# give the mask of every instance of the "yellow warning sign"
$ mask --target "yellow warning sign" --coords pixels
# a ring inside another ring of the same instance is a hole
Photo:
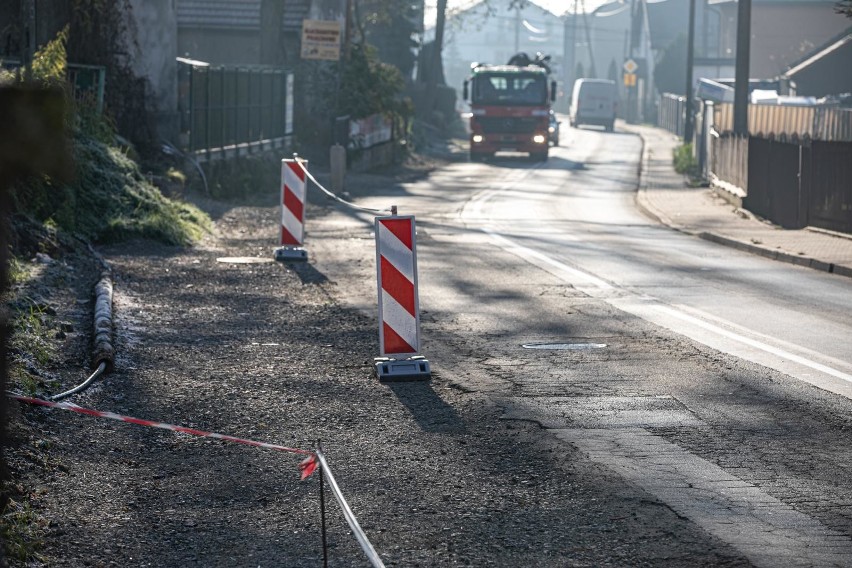
[[[301,59],[328,60],[339,60],[340,56],[341,34],[341,24],[337,21],[310,20],[304,19],[302,28]]]

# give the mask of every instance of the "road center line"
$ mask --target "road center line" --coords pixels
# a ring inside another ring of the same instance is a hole
[[[835,393],[852,398],[852,375],[793,352],[747,336],[753,332],[714,316],[717,325],[688,314],[684,309],[667,305],[657,298],[637,295],[630,291],[611,284],[592,274],[559,261],[546,254],[519,244],[488,226],[480,229],[486,234],[501,248],[550,273],[593,297],[600,299],[618,309],[625,311],[716,349],[724,350],[670,322],[664,323],[650,312],[676,319],[726,339],[843,381],[845,385],[830,384],[800,376],[794,377]],[[472,207],[466,212],[464,206],[459,215],[463,222],[467,214],[474,214],[476,218],[482,219],[485,205],[500,193],[512,190],[541,165],[537,165],[512,175],[496,188],[482,192],[467,203]],[[736,356],[790,374],[785,365],[773,364],[763,360],[755,360],[742,353],[731,353]],[[620,290],[620,298],[610,297],[613,290]],[[742,333],[731,331],[725,327],[741,329]],[[577,278],[584,282],[578,285]],[[790,346],[800,350],[800,346]]]
[[[550,273],[580,290],[619,309],[688,337],[713,348],[726,351],[721,348],[671,322],[662,321],[653,314],[668,316],[709,332],[714,335],[780,358],[784,362],[791,362],[843,381],[847,387],[793,375],[798,379],[852,399],[852,391],[848,388],[852,383],[852,375],[790,351],[724,328],[723,325],[742,328],[719,318],[714,318],[720,325],[712,323],[686,313],[681,309],[666,304],[654,297],[637,295],[630,291],[611,284],[589,273],[556,260],[543,253],[521,245],[489,228],[482,228],[484,232],[501,248]],[[731,353],[736,356],[790,374],[785,366],[751,358],[742,353]],[[612,290],[618,290],[622,293],[618,299],[610,296]],[[583,280],[582,284],[578,284],[577,279]]]
[[[595,287],[602,290],[610,290],[614,287],[607,282],[588,273],[558,261],[548,256],[533,249],[520,245],[486,227],[481,230],[487,234],[498,244],[505,250],[523,258],[549,272],[545,266],[557,269],[557,272],[553,274],[564,279],[564,275],[559,273],[566,273],[574,278],[582,278]]]

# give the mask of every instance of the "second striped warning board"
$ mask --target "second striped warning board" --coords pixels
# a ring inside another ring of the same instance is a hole
[[[375,361],[376,373],[380,381],[407,380],[428,380],[431,375],[429,363],[420,353],[420,322],[417,277],[415,217],[393,215],[375,218],[380,355]]]

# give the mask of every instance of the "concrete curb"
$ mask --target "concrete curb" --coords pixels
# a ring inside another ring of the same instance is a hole
[[[715,233],[704,231],[695,231],[674,222],[664,213],[655,207],[646,196],[648,170],[647,165],[649,157],[648,142],[641,132],[633,132],[639,136],[642,142],[642,155],[640,161],[640,176],[635,201],[640,210],[647,216],[657,222],[673,230],[705,240],[771,259],[838,275],[852,278],[852,268],[827,262],[811,257],[800,255],[796,255],[760,246]]]
[[[781,251],[770,249],[714,233],[710,232],[699,232],[696,236],[703,239],[774,260],[848,277],[852,277],[852,269],[803,255],[795,255]]]

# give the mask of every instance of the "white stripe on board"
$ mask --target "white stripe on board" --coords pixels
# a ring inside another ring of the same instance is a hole
[[[298,197],[300,201],[304,203],[305,197],[305,184],[290,167],[287,163],[282,163],[282,176],[284,184]]]
[[[413,251],[410,249],[379,221],[379,248],[380,254],[407,278],[410,282],[414,283],[414,264]]]
[[[417,324],[416,319],[389,294],[382,289],[382,313],[383,321],[388,325],[410,345],[416,350],[420,350],[417,339]]]

